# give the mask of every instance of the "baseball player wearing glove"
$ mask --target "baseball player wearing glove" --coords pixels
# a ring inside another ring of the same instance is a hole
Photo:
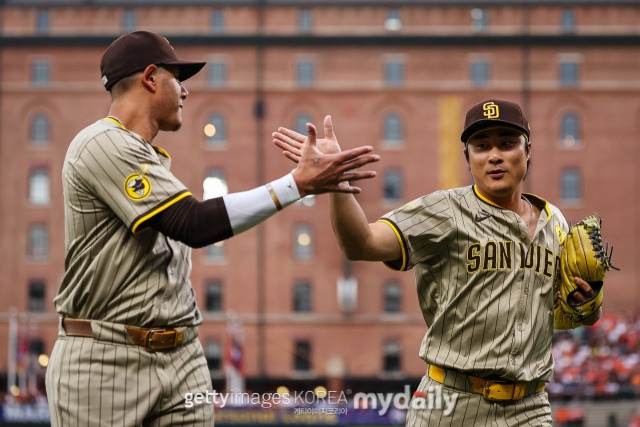
[[[598,314],[603,303],[603,282],[606,272],[611,268],[618,269],[611,265],[611,256],[613,249],[603,245],[601,230],[602,219],[595,215],[591,215],[571,227],[568,234],[561,241],[562,246],[560,268],[560,273],[556,278],[556,283],[554,295],[554,324],[556,329],[572,329],[587,323],[590,317]],[[582,288],[576,284],[576,279],[588,283],[592,291],[577,300],[575,296],[583,293]]]
[[[179,59],[167,39],[157,34],[140,30],[120,37],[109,46],[101,60],[102,82],[111,95],[110,115],[83,129],[69,145],[63,168],[66,246],[65,275],[54,303],[61,317],[58,336],[47,371],[46,383],[52,426],[174,426],[213,426],[213,406],[210,401],[188,406],[185,402],[186,395],[213,393],[209,371],[201,344],[196,338],[202,320],[190,282],[191,248],[212,244],[253,227],[306,194],[315,194],[330,191],[359,192],[344,181],[371,178],[375,173],[355,170],[379,158],[366,146],[334,154],[324,154],[309,144],[304,146],[301,164],[294,172],[259,188],[199,202],[170,171],[171,158],[163,149],[150,144],[159,131],[176,131],[182,123],[182,111],[188,93],[182,82],[197,73],[206,63]]]
[[[346,256],[353,260],[381,261],[395,271],[414,270],[419,303],[428,328],[420,348],[420,356],[430,365],[411,402],[406,422],[407,426],[552,426],[551,411],[544,383],[551,381],[554,364],[551,349],[554,324],[554,282],[559,277],[562,240],[567,235],[568,226],[560,210],[540,197],[522,192],[532,150],[529,124],[519,105],[508,101],[493,99],[474,105],[467,113],[461,138],[475,185],[427,194],[384,215],[376,222],[370,224],[355,198],[349,195],[331,195],[330,215],[335,235]],[[274,142],[290,160],[299,161],[305,136],[280,127],[274,134]],[[566,301],[577,310],[597,300],[596,289],[577,276],[572,285],[582,292],[567,292]],[[438,388],[456,403],[452,414],[446,414],[436,408],[430,409],[427,397]],[[325,117],[325,138],[316,143],[326,153],[340,152],[330,116]],[[571,325],[595,323],[602,310],[595,304],[590,315]]]

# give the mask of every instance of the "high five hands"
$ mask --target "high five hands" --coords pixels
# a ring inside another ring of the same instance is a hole
[[[285,156],[299,165],[292,173],[301,196],[330,192],[353,193],[360,193],[362,189],[350,185],[347,181],[353,181],[372,178],[376,176],[376,171],[357,171],[357,169],[367,164],[379,161],[381,157],[375,154],[370,154],[374,149],[370,146],[364,146],[344,151],[341,151],[334,133],[330,116],[326,116],[324,120],[325,139],[317,139],[317,130],[313,124],[307,123],[307,136],[286,128],[280,127],[272,135],[274,144],[282,149]]]

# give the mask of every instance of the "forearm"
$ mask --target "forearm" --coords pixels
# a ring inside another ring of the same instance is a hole
[[[280,210],[299,199],[299,194],[294,181],[290,174],[266,185],[248,191],[229,194],[221,197],[200,202],[190,196],[183,199],[148,220],[146,224],[167,236],[195,248],[206,246],[231,237],[249,229],[265,220]]]
[[[198,248],[224,240],[232,236],[233,234],[223,200],[219,197],[200,202],[192,196],[188,196],[147,220],[145,225],[158,231],[171,239],[179,241],[193,248]]]
[[[364,212],[352,194],[330,193],[330,212],[331,222],[334,233],[343,252],[348,259],[355,260],[375,260],[375,253],[373,247],[373,234]]]
[[[266,185],[248,191],[237,193],[233,193],[223,196],[224,201],[234,235],[238,234],[249,229],[262,222],[280,210],[300,199],[300,195],[296,183],[291,174],[285,176]]]

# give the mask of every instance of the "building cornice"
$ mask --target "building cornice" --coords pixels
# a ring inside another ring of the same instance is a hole
[[[173,45],[202,46],[369,46],[417,46],[442,47],[453,46],[460,47],[491,46],[585,46],[589,47],[598,46],[640,46],[640,34],[634,35],[487,35],[484,34],[451,36],[417,35],[321,36],[305,35],[258,35],[254,34],[240,35],[187,35],[171,34],[170,38]],[[121,34],[111,35],[90,35],[56,36],[39,35],[31,36],[5,36],[0,38],[0,47],[40,47],[44,46],[61,47],[94,46],[98,47],[107,46]]]

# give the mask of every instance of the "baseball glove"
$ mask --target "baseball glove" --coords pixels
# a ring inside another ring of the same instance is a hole
[[[570,228],[561,251],[560,275],[555,294],[554,313],[555,317],[554,328],[559,329],[571,329],[582,325],[585,320],[599,309],[603,302],[603,280],[607,271],[611,268],[618,269],[611,265],[612,246],[610,253],[608,242],[605,249],[602,241],[601,230],[602,219],[596,215],[590,215]],[[574,282],[574,277],[580,277],[589,284],[595,292],[594,296],[576,305],[572,305],[569,301],[574,294],[582,291]]]

